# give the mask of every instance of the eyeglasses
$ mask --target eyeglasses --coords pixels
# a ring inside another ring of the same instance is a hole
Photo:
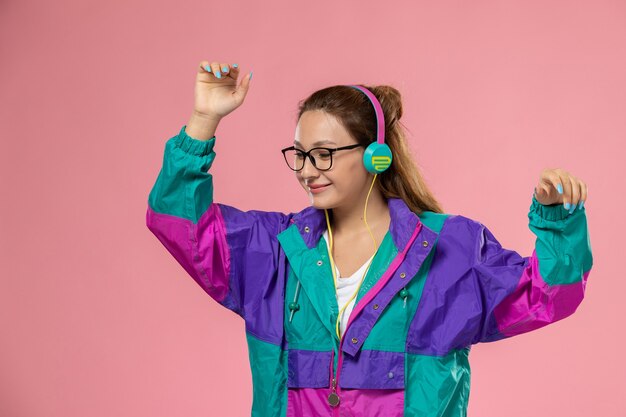
[[[328,171],[332,166],[334,151],[353,149],[364,145],[358,144],[351,145],[335,148],[318,147],[311,149],[307,152],[297,149],[293,146],[281,150],[288,166],[294,171],[299,171],[303,169],[305,160],[308,157],[313,165],[320,171]]]

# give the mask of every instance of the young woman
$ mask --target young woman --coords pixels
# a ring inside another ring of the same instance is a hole
[[[294,416],[421,416],[465,416],[470,392],[469,350],[473,344],[500,340],[537,329],[571,315],[582,301],[592,260],[584,203],[587,198],[587,184],[562,169],[546,169],[540,175],[528,212],[530,230],[536,235],[535,249],[528,258],[503,248],[484,224],[460,215],[444,213],[413,163],[400,122],[402,113],[401,94],[390,86],[335,85],[315,92],[300,103],[294,145],[282,150],[286,162],[309,197],[311,205],[296,213],[245,211],[214,201],[212,175],[208,172],[214,161],[215,132],[220,120],[242,104],[251,83],[252,72],[237,85],[240,70],[236,64],[202,61],[196,77],[194,112],[186,125],[166,143],[163,166],[149,196],[146,222],[148,227],[189,274],[214,300],[244,318],[253,382],[252,415],[260,417]]]

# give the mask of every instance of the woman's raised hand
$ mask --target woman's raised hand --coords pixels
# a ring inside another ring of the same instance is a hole
[[[582,208],[588,197],[588,187],[586,183],[565,170],[560,168],[544,169],[540,176],[539,182],[535,188],[534,195],[536,199],[540,204],[544,205],[563,204],[565,209],[569,210],[569,214],[572,214],[574,210]]]
[[[203,140],[208,140],[214,135],[220,120],[242,104],[249,89],[252,72],[246,75],[237,86],[237,81],[239,74],[238,65],[218,62],[201,61],[196,76],[194,109],[186,127],[186,133],[194,139]]]
[[[196,115],[219,119],[225,116],[241,105],[245,98],[250,85],[250,80],[253,73],[246,74],[237,86],[237,82],[240,71],[237,64],[230,64],[216,61],[210,62],[201,60],[196,77],[195,90],[195,100],[194,111]]]

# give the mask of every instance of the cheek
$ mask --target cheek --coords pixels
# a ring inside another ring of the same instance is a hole
[[[364,167],[361,159],[357,158],[350,161],[345,161],[348,163],[343,164],[333,173],[333,177],[337,178],[341,185],[350,188],[354,188],[356,184],[359,184],[365,180],[366,175],[366,171]],[[332,181],[334,179],[328,178]]]
[[[362,157],[358,157],[351,161],[350,171],[352,172],[352,176],[355,177],[361,177],[366,175],[366,171],[364,166]]]

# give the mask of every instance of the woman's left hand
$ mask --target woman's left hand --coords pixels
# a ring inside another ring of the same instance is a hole
[[[538,184],[535,188],[534,196],[539,203],[543,205],[564,204],[564,208],[571,214],[577,207],[582,208],[587,198],[588,189],[586,183],[564,170],[559,168],[547,169],[543,170]]]

